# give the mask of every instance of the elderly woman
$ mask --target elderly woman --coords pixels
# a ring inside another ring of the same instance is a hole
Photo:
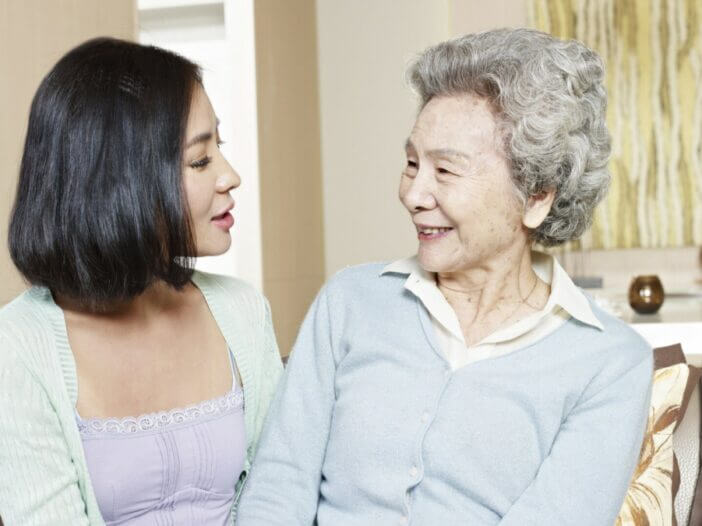
[[[400,183],[400,197],[418,231],[418,255],[389,265],[366,265],[341,271],[321,291],[304,322],[287,371],[275,397],[239,511],[240,525],[415,525],[602,526],[614,523],[633,472],[643,435],[652,374],[652,354],[647,344],[622,322],[600,310],[572,282],[554,258],[532,251],[532,244],[555,245],[580,237],[607,188],[610,144],[606,127],[602,63],[595,53],[575,41],[564,42],[533,30],[502,30],[467,36],[427,49],[411,68],[409,78],[421,97],[421,110],[406,144],[407,163]]]

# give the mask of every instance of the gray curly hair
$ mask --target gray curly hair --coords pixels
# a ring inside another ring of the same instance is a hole
[[[610,153],[610,139],[605,120],[606,98],[603,63],[597,54],[578,41],[563,41],[544,33],[527,29],[500,29],[477,34],[471,34],[436,45],[425,50],[408,69],[408,81],[421,98],[420,110],[432,97],[471,94],[486,98],[495,111],[505,152],[511,162],[513,180],[518,194],[525,204],[529,197],[555,188],[555,199],[550,212],[542,224],[531,232],[531,239],[545,246],[552,246],[576,239],[590,226],[594,209],[607,192],[610,180],[607,165]]]

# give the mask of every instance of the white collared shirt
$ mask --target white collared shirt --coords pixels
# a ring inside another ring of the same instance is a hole
[[[513,324],[492,333],[473,346],[467,346],[456,314],[438,287],[435,274],[421,268],[415,256],[394,262],[386,266],[380,274],[390,273],[409,274],[404,287],[411,292],[422,302],[429,313],[438,343],[452,369],[455,370],[470,363],[506,354],[535,342],[551,333],[572,317],[583,323],[603,330],[603,326],[593,313],[588,300],[582,292],[573,282],[554,257],[532,250],[532,266],[537,276],[551,287],[550,295],[543,309]]]

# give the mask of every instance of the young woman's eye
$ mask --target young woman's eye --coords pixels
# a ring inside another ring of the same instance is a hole
[[[212,160],[212,158],[208,156],[205,157],[194,161],[190,164],[191,168],[198,169],[202,169],[206,167]]]
[[[220,147],[224,144],[225,144],[226,141],[224,141],[218,138],[217,141],[217,146]]]

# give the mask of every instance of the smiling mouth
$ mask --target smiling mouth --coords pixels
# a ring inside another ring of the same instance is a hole
[[[418,237],[420,241],[429,241],[442,238],[446,236],[449,232],[453,230],[453,227],[439,227],[417,226]]]
[[[433,235],[445,233],[453,229],[452,227],[418,227],[417,229],[419,234],[428,235]]]

